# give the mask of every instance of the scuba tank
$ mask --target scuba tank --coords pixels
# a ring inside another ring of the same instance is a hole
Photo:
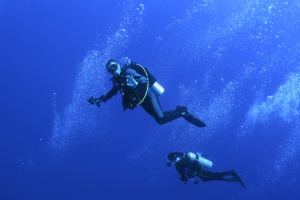
[[[202,155],[199,153],[196,154],[191,152],[188,152],[187,155],[191,161],[196,161],[200,163],[202,165],[203,165],[204,168],[208,168],[208,169],[212,167],[213,163],[209,160],[200,156]]]
[[[157,81],[150,87],[152,92],[158,97],[159,96],[164,92],[164,89]]]

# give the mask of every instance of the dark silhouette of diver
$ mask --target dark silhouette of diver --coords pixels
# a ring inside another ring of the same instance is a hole
[[[187,152],[189,153],[177,152],[172,152],[174,153],[170,153],[167,157],[168,161],[167,166],[174,164],[177,171],[180,175],[180,180],[185,182],[186,184],[188,179],[199,178],[204,182],[218,180],[229,182],[240,182],[240,183],[246,190],[246,187],[243,182],[242,180],[233,169],[228,171],[226,171],[212,172],[205,169],[205,168],[209,168],[212,166],[212,162],[200,156],[202,155],[198,153]],[[196,185],[198,184],[198,180],[197,180],[193,183]]]
[[[131,62],[125,65],[121,68],[119,63],[112,59],[110,59],[106,64],[106,68],[109,73],[114,76],[109,80],[113,83],[112,89],[105,95],[103,95],[98,98],[91,97],[87,100],[92,104],[96,104],[99,108],[101,102],[106,102],[119,92],[120,92],[122,96],[122,100],[123,110],[129,109],[133,109],[139,105],[149,114],[154,117],[158,124],[165,124],[178,118],[182,117],[191,123],[199,127],[206,127],[206,124],[196,117],[193,116],[185,106],[177,106],[175,110],[167,111],[163,112],[158,98],[160,94],[162,94],[164,90],[162,86],[158,83],[154,76],[145,68],[135,62]]]

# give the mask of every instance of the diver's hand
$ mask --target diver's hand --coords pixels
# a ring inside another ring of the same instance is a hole
[[[133,89],[135,89],[138,84],[137,80],[136,82],[132,75],[127,75],[126,78],[127,85]]]
[[[99,108],[100,106],[100,102],[101,102],[100,98],[95,98],[95,102],[94,102]]]
[[[107,102],[107,97],[106,99],[105,95],[103,95],[98,98],[93,98],[95,99],[94,103],[99,107],[100,107],[101,102]]]
[[[139,79],[139,83],[146,83],[147,81],[148,80],[144,77],[142,77]]]
[[[99,108],[100,106],[100,98],[96,98],[92,96],[93,97],[91,97],[88,99],[86,100],[93,105],[96,104]]]
[[[93,105],[95,102],[95,98],[93,96],[87,99],[87,101],[91,104]]]
[[[93,105],[95,104],[99,107],[100,107],[100,103],[103,102],[106,102],[106,98],[105,101],[102,99],[104,99],[104,95],[98,98],[96,98],[92,96],[91,98],[87,99],[87,101]]]

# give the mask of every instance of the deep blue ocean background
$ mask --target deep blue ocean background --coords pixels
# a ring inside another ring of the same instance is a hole
[[[0,153],[1,157],[0,172],[0,200],[29,200],[102,199],[106,200],[129,199],[134,200],[173,199],[228,199],[232,200],[251,199],[260,200],[273,199],[300,200],[300,101],[300,0],[294,0],[140,0],[76,0],[72,1],[46,0],[0,0],[0,7]],[[110,76],[105,69],[105,63],[111,57],[123,63],[133,60],[148,68],[166,90],[160,98],[163,110],[172,110],[178,105],[184,105],[208,124],[207,128],[200,129],[180,119],[162,126],[140,108],[123,112],[120,93],[99,108],[88,103],[87,97],[104,95],[111,87]],[[201,182],[195,187],[192,180],[185,185],[180,181],[174,167],[166,167],[166,156],[173,151],[189,151],[206,153],[213,164],[212,171],[235,169],[243,179],[247,189],[236,183],[218,182]]]

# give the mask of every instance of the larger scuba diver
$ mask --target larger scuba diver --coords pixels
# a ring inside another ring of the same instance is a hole
[[[243,182],[241,178],[238,175],[235,170],[224,171],[214,172],[207,170],[212,167],[212,162],[205,158],[199,153],[186,152],[171,152],[167,157],[168,163],[167,161],[167,166],[172,166],[170,165],[175,164],[175,167],[177,171],[180,175],[180,180],[184,182],[186,184],[188,180],[188,179],[199,178],[204,182],[217,180],[221,181],[232,182],[239,182],[246,190],[246,187]],[[193,183],[196,185],[198,184],[198,180],[197,180]]]
[[[149,114],[154,117],[157,123],[161,125],[165,124],[178,118],[182,117],[189,122],[199,127],[206,127],[206,124],[196,117],[191,114],[187,108],[187,107],[178,105],[175,110],[167,111],[162,111],[162,109],[158,97],[162,94],[164,90],[162,86],[158,83],[154,76],[145,68],[139,64],[134,62],[130,62],[129,64],[126,64],[121,68],[119,63],[113,59],[110,59],[106,64],[106,70],[114,76],[110,80],[113,84],[112,89],[105,95],[103,95],[98,98],[92,97],[87,101],[98,106],[99,107],[101,102],[106,102],[119,92],[120,92],[122,96],[122,100],[123,110],[129,109],[133,109],[139,105]]]

